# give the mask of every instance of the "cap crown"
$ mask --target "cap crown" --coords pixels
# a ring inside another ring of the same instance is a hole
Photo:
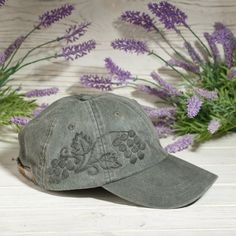
[[[105,93],[100,95],[77,95],[65,97],[58,100],[52,104],[26,126],[19,135],[20,147],[20,153],[19,157],[23,164],[31,168],[36,181],[41,187],[51,190],[62,190],[77,189],[97,187],[132,175],[156,164],[165,158],[166,153],[161,147],[155,130],[150,120],[145,113],[142,108],[135,100],[109,93]]]

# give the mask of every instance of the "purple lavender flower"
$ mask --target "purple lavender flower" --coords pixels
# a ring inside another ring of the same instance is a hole
[[[173,131],[170,127],[166,126],[167,125],[163,122],[153,122],[153,124],[157,132],[159,138],[165,138],[169,135],[173,133]]]
[[[220,125],[219,121],[215,120],[211,120],[208,125],[208,131],[212,134],[213,134],[219,129]]]
[[[88,22],[85,22],[78,25],[76,25],[70,26],[66,31],[66,35],[65,35],[61,38],[59,39],[66,39],[67,43],[71,43],[77,40],[87,32],[87,28],[92,24]]]
[[[53,88],[40,89],[36,89],[29,91],[25,93],[25,97],[39,97],[48,96],[58,93],[59,89],[55,87],[51,87]]]
[[[168,61],[169,64],[173,66],[182,68],[187,71],[197,74],[199,74],[200,70],[199,66],[197,65],[192,64],[184,61],[173,59],[172,59]]]
[[[30,121],[30,119],[26,117],[16,116],[14,118],[13,116],[10,120],[13,124],[20,125],[24,126],[25,125]]]
[[[102,90],[108,90],[106,91],[112,90],[112,85],[119,85],[113,82],[112,81],[110,77],[100,77],[97,75],[82,75],[80,79],[82,85],[86,86],[87,87],[94,88]]]
[[[73,5],[69,4],[65,4],[59,8],[48,11],[43,14],[44,15],[39,16],[39,23],[38,27],[42,26],[42,27],[46,28],[50,26],[54,23],[57,22],[62,19],[70,15],[71,15],[72,11],[75,9]]]
[[[159,118],[168,117],[173,118],[173,116],[174,116],[176,112],[176,108],[172,107],[166,107],[160,108],[156,109],[158,108],[154,108],[147,106],[142,106],[144,110],[148,115],[151,118]]]
[[[121,15],[121,19],[124,21],[128,22],[132,24],[141,26],[147,30],[148,31],[150,31],[156,28],[153,21],[149,15],[143,12],[142,13],[138,11],[126,11]]]
[[[217,61],[220,59],[220,54],[215,42],[213,38],[209,33],[205,32],[204,35],[204,36],[207,41],[212,53],[214,60]]]
[[[35,117],[39,116],[40,113],[47,108],[49,104],[45,103],[43,103],[33,111],[34,118]]]
[[[193,95],[195,96],[193,96],[188,99],[187,110],[187,114],[189,118],[194,118],[199,112],[202,105],[202,101],[198,98],[200,97]]]
[[[70,46],[62,48],[62,50],[61,54],[59,54],[55,55],[58,57],[62,57],[62,56],[67,60],[73,60],[82,57],[86,55],[93,49],[96,47],[96,42],[94,40],[91,40],[84,42],[80,44]]]
[[[229,68],[233,65],[233,53],[236,48],[236,39],[235,39],[233,34],[230,29],[225,26],[224,24],[218,22],[214,24],[215,30],[212,35],[212,38],[214,42],[219,43],[223,45],[224,52],[226,64]]]
[[[125,52],[129,52],[139,54],[144,54],[148,52],[149,50],[145,42],[133,39],[115,39],[111,44],[111,47],[112,45],[113,49],[124,50]]]
[[[232,80],[235,76],[236,78],[236,67],[232,67],[228,72],[227,76],[228,78],[228,79]]]
[[[216,91],[209,91],[204,89],[198,88],[194,89],[194,91],[200,96],[206,98],[210,100],[213,100],[217,98],[218,96]]]
[[[159,83],[160,86],[170,95],[178,96],[182,93],[179,91],[171,85],[162,79],[160,77],[157,73],[153,72],[152,71],[151,76],[152,78]]]
[[[202,64],[200,63],[202,62],[200,57],[199,55],[195,50],[190,43],[186,42],[185,41],[184,45],[187,50],[189,55],[194,63],[198,64]]]
[[[168,100],[166,99],[170,98],[170,96],[166,91],[157,89],[149,86],[148,85],[138,84],[137,87],[137,89],[141,91],[149,94],[152,95],[156,96],[164,100]]]
[[[183,136],[173,143],[166,146],[165,149],[168,153],[175,153],[179,151],[181,151],[188,148],[189,146],[193,144],[193,136],[189,134]]]
[[[4,64],[6,60],[5,59],[5,53],[4,52],[0,52],[0,65],[3,65]]]
[[[126,81],[130,79],[131,79],[131,73],[128,71],[123,70],[114,63],[111,59],[112,58],[105,58],[105,66],[108,71],[111,75],[115,76],[115,78],[121,82],[121,84],[128,82]]]
[[[214,25],[215,30],[212,35],[213,40],[218,43],[224,44],[226,41],[230,40],[234,40],[234,36],[231,30],[222,23],[218,22],[217,21]]]
[[[0,65],[4,64],[12,54],[15,50],[19,48],[23,42],[25,38],[22,36],[21,36],[17,38],[14,42],[10,44],[6,50],[2,53],[1,52],[0,61]]]
[[[6,0],[0,0],[0,7],[1,7],[5,4]]]
[[[186,21],[187,17],[187,15],[179,9],[177,8],[173,5],[165,1],[163,1],[158,4],[159,3],[149,3],[148,6],[149,10],[155,15],[159,18],[160,21],[164,24],[166,29],[173,29],[177,30],[176,27],[176,26],[181,24],[186,26],[187,25]]]
[[[225,58],[226,65],[230,68],[233,64],[233,52],[235,48],[236,47],[232,44],[228,42],[228,43],[223,44],[223,46]]]

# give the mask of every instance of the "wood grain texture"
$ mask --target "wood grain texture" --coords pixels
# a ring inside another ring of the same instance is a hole
[[[1,128],[0,147],[0,235],[38,235],[42,236],[51,235],[118,236],[154,236],[158,235],[165,236],[189,235],[206,236],[210,235],[221,236],[236,235],[236,149],[235,145],[236,135],[230,134],[220,139],[207,142],[196,150],[189,150],[176,154],[176,156],[215,173],[220,176],[213,187],[196,203],[186,208],[171,210],[148,209],[135,206],[101,189],[74,191],[63,193],[44,192],[19,174],[16,167],[16,159],[19,149],[16,134],[12,133],[11,129]],[[76,7],[75,13],[70,17],[47,29],[35,33],[26,41],[18,55],[23,56],[31,47],[56,37],[65,33],[65,29],[70,25],[85,20],[92,22],[92,26],[82,40],[95,39],[98,44],[97,49],[89,55],[73,62],[66,62],[61,59],[30,66],[16,74],[11,82],[13,86],[22,85],[22,91],[27,91],[33,88],[42,88],[50,86],[57,86],[60,90],[59,94],[53,97],[39,99],[40,102],[52,102],[63,96],[84,92],[93,93],[94,91],[80,86],[79,77],[85,73],[92,73],[105,74],[104,65],[104,58],[109,56],[119,65],[144,78],[149,78],[150,72],[163,66],[160,62],[151,57],[130,55],[115,51],[110,46],[110,41],[119,37],[137,37],[148,41],[150,46],[167,59],[170,52],[155,34],[148,34],[136,27],[120,24],[117,20],[123,10],[131,9],[147,11],[148,0],[70,0]],[[8,0],[6,6],[0,9],[0,50],[2,50],[19,35],[26,34],[37,21],[38,16],[48,9],[54,8],[69,1],[59,0],[33,0]],[[235,0],[197,0],[177,0],[172,2],[185,11],[189,16],[188,22],[196,32],[202,36],[203,31],[213,31],[213,22],[222,21],[236,33],[236,22],[235,18],[236,6]],[[142,104],[154,105],[155,98],[149,96],[145,96],[129,88],[112,91],[115,93],[137,99]],[[48,47],[33,54],[30,59],[34,59],[40,56],[50,55],[59,49],[52,47]],[[177,48],[183,49],[182,41],[170,30],[167,35]],[[174,83],[176,79],[171,77],[166,70],[162,68],[163,75]],[[193,40],[192,35],[185,30],[183,32],[187,39]],[[171,142],[171,138],[160,140],[163,146]],[[156,41],[159,46],[155,46]]]

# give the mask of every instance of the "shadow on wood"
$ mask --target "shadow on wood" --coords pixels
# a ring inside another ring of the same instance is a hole
[[[2,154],[0,158],[0,163],[1,167],[8,171],[9,173],[17,179],[23,184],[30,188],[37,190],[46,194],[54,195],[56,197],[65,197],[78,198],[78,202],[80,197],[81,198],[94,198],[99,200],[108,201],[118,204],[127,205],[135,205],[126,201],[110,193],[109,192],[102,188],[82,189],[78,190],[62,191],[47,191],[42,189],[26,178],[21,174],[18,172],[17,163],[18,149],[16,145],[12,145],[12,148],[10,147],[2,153]]]

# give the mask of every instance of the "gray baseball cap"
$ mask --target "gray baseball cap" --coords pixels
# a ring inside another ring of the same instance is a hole
[[[157,208],[177,208],[189,205],[201,197],[215,181],[217,176],[205,170],[169,154],[161,147],[156,131],[151,121],[138,102],[132,99],[110,93],[104,93],[95,95],[83,94],[70,96],[62,98],[53,103],[36,118],[30,121],[19,133],[20,150],[18,160],[19,170],[42,188],[46,190],[58,191],[82,189],[101,187],[122,198],[139,205]]]

